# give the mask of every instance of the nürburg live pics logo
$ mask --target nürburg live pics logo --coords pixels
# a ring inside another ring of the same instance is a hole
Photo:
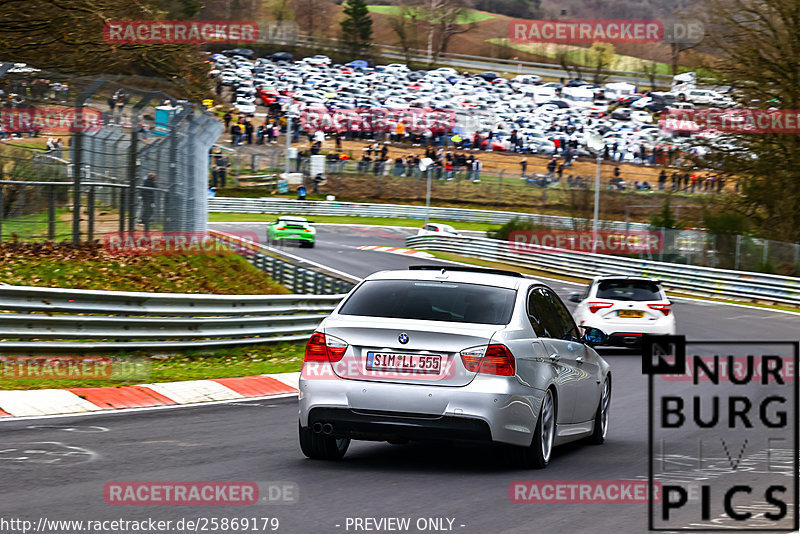
[[[657,497],[651,493],[648,505],[649,530],[654,531],[786,532],[798,529],[798,430],[797,418],[798,386],[797,373],[799,345],[797,341],[686,341],[683,336],[645,336],[643,340],[643,373],[648,375],[648,412],[649,487],[659,484],[662,490]]]

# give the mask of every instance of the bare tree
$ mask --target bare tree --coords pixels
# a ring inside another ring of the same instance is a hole
[[[329,21],[331,13],[331,3],[327,0],[294,0],[293,4],[295,8],[296,18],[300,31],[308,35],[314,35],[315,32],[319,32],[330,26]]]
[[[581,73],[580,68],[570,57],[570,50],[560,46],[555,55],[555,58],[558,63],[564,70],[567,74],[567,77],[581,78]]]
[[[433,65],[441,55],[445,53],[454,35],[465,33],[474,29],[476,23],[459,23],[459,20],[466,16],[468,11],[462,0],[424,0],[419,10],[423,13],[424,19],[428,23],[427,34],[427,52],[429,65]]]
[[[647,76],[650,83],[651,90],[654,91],[657,89],[657,82],[656,82],[658,71],[658,62],[651,60],[649,61],[641,61],[640,66],[641,71]]]
[[[598,84],[604,83],[609,75],[605,73],[614,62],[616,57],[613,44],[596,42],[585,52],[588,66],[592,68],[593,83]]]
[[[398,6],[398,14],[389,16],[389,26],[398,38],[398,44],[403,50],[407,63],[411,63],[411,55],[410,50],[416,47],[418,42],[417,37],[422,16],[417,6],[402,1]]]

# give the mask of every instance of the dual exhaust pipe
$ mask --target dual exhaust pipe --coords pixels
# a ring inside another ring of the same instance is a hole
[[[330,435],[333,431],[333,425],[330,423],[315,422],[312,427],[313,432],[317,434],[321,434]]]

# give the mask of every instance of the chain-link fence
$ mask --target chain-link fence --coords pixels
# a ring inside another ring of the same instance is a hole
[[[222,131],[222,125],[214,116],[185,101],[178,101],[159,89],[159,80],[137,80],[137,86],[154,88],[146,90],[108,79],[72,77],[6,63],[0,66],[0,90],[3,101],[0,110],[0,184],[0,239],[70,239],[74,241],[92,240],[105,233],[158,230],[195,232],[207,230],[207,211],[209,150]]]

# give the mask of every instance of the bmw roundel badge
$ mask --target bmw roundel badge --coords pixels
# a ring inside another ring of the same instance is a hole
[[[402,344],[407,344],[409,340],[409,336],[405,333],[401,333],[398,337],[398,341]]]

